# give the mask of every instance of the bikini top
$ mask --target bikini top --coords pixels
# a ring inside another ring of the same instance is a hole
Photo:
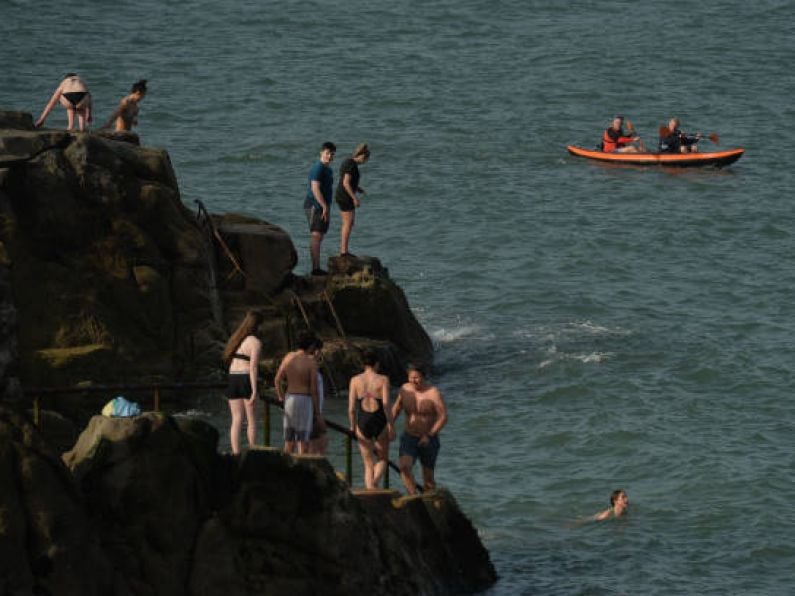
[[[250,362],[251,359],[249,355],[244,354],[240,353],[234,353],[233,355],[233,359],[237,359]]]

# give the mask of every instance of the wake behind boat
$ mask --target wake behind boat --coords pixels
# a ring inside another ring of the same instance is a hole
[[[605,162],[638,165],[677,167],[703,167],[707,166],[722,167],[732,164],[744,154],[744,148],[736,148],[722,151],[712,152],[678,153],[654,153],[650,152],[624,153],[606,152],[598,150],[591,150],[568,144],[567,149],[569,153],[576,156]]]

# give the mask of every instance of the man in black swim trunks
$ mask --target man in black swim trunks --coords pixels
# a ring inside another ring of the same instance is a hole
[[[436,459],[440,448],[439,433],[448,420],[446,404],[440,391],[434,386],[426,383],[424,370],[419,366],[413,365],[408,368],[408,382],[401,387],[393,410],[393,417],[396,421],[401,410],[405,410],[406,414],[405,428],[400,440],[399,465],[403,482],[409,494],[413,495],[417,493],[417,487],[412,471],[413,464],[419,456],[422,467],[424,485],[427,490],[435,489],[434,471]]]

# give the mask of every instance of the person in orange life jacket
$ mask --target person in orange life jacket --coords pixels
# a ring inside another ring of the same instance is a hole
[[[685,135],[679,128],[679,119],[675,117],[670,119],[667,128],[662,128],[659,143],[659,151],[662,153],[691,153],[698,152],[698,148],[697,144],[703,135],[699,132],[694,136]]]
[[[606,129],[603,135],[602,142],[602,151],[613,153],[637,153],[641,151],[638,147],[628,143],[635,143],[640,141],[640,137],[636,135],[631,137],[626,136],[622,128],[624,117],[620,115],[616,115],[613,120],[611,126]]]

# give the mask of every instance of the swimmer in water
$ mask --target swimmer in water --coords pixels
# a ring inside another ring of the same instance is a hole
[[[592,519],[595,521],[603,521],[608,519],[622,517],[628,513],[629,500],[626,492],[622,489],[617,489],[611,494],[610,501],[610,507],[599,513],[594,515]]]

